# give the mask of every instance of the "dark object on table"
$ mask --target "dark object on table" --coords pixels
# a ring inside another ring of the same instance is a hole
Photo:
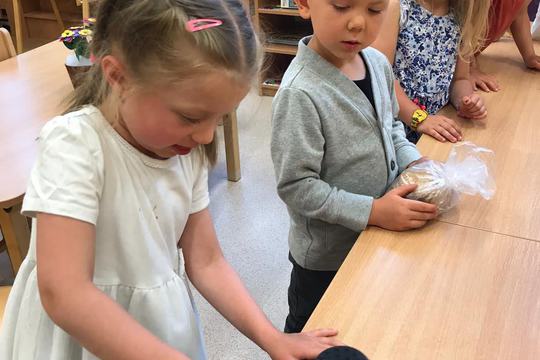
[[[80,67],[75,67],[66,65],[66,68],[74,88],[78,87],[84,77],[84,74],[91,68],[88,66]]]
[[[92,67],[92,63],[89,59],[82,57],[78,57],[74,54],[70,54],[66,59],[65,63],[66,69],[69,75],[71,81],[75,89],[78,85],[79,86],[84,77],[85,73]]]
[[[368,360],[368,358],[361,352],[351,347],[345,346],[336,346],[338,347],[333,347],[326,350],[321,353],[315,360]]]

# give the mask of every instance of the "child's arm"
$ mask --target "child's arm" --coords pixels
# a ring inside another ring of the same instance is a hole
[[[475,119],[481,119],[487,117],[487,110],[482,98],[477,94],[474,93],[473,87],[469,79],[470,69],[470,64],[459,56],[458,55],[456,67],[450,90],[450,100],[451,102],[458,112],[458,115],[466,118]]]
[[[435,205],[424,203],[404,198],[417,187],[413,186],[403,186],[395,189],[389,192],[382,197],[373,201],[371,213],[368,221],[370,225],[374,225],[391,230],[406,230],[423,226],[428,221],[434,219],[437,215],[437,209]],[[392,71],[389,65],[385,71],[392,103],[393,120],[392,129],[392,141],[395,149],[397,165],[400,173],[410,166],[420,163],[428,159],[424,157],[420,157],[417,148],[407,140],[405,134],[402,123],[397,119],[399,108],[394,87],[392,83]]]
[[[462,140],[462,132],[460,126],[452,119],[442,115],[429,114],[427,118],[423,122],[418,125],[417,130],[420,133],[429,135],[439,141],[444,142],[449,141],[453,143]],[[411,126],[412,116],[415,110],[419,109],[419,106],[408,97],[397,80],[394,81],[397,100],[399,105],[399,119],[401,120],[409,126]]]
[[[400,0],[391,0],[388,7],[384,22],[382,26],[385,30],[380,32],[378,37],[372,46],[385,54],[390,63],[393,64],[395,59],[395,54],[399,32],[400,4]],[[418,126],[417,130],[421,133],[427,134],[440,141],[447,141],[456,142],[462,139],[462,135],[461,130],[458,124],[453,120],[444,116],[436,115],[429,115],[427,119]],[[395,89],[399,105],[399,118],[409,126],[411,125],[412,117],[413,113],[420,108],[406,94],[397,80],[395,82]]]
[[[423,218],[418,212],[431,212],[430,219],[437,209],[432,205],[405,199],[400,200],[395,197],[385,197],[385,203],[395,203],[395,207],[389,206],[384,214],[389,216],[381,222],[370,222],[373,212],[377,212],[374,197],[349,192],[332,185],[321,179],[322,165],[326,144],[317,110],[308,95],[303,91],[292,88],[281,88],[278,96],[274,98],[272,130],[271,152],[277,179],[277,191],[282,200],[296,212],[308,218],[317,219],[333,224],[339,224],[360,233],[370,223],[390,229],[409,229],[419,224],[411,215],[411,211]],[[418,207],[426,211],[417,211]]]
[[[139,324],[123,309],[115,302],[94,286],[92,281],[94,269],[94,250],[95,228],[89,223],[65,217],[41,213],[37,214],[37,273],[40,298],[46,312],[52,320],[91,352],[101,359],[142,359],[188,359],[186,357],[162,342]]]
[[[525,2],[517,17],[512,23],[510,28],[516,44],[520,52],[525,63],[529,68],[540,71],[540,56],[536,55],[533,44],[530,26],[530,23],[527,10],[527,2]]]
[[[338,345],[337,340],[333,337],[338,333],[334,330],[327,329],[292,335],[287,335],[276,330],[262,312],[248,293],[238,276],[225,259],[219,246],[209,211],[206,209],[190,215],[180,241],[185,260],[186,273],[193,284],[204,297],[228,320],[239,330],[263,349],[274,359],[296,359],[315,358],[321,352],[332,345]]]

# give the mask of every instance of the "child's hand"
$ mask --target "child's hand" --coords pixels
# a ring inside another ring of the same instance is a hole
[[[320,353],[328,348],[335,346],[343,345],[335,336],[338,334],[337,330],[329,329],[319,329],[308,332],[295,334],[281,334],[268,353],[273,360],[290,360],[315,359]]]
[[[474,119],[481,119],[487,117],[487,110],[482,99],[479,95],[475,94],[470,94],[472,95],[462,97],[460,105],[458,111],[458,115],[465,118]]]
[[[540,56],[534,54],[523,59],[527,67],[534,70],[540,71]]]
[[[429,115],[428,118],[418,125],[417,130],[421,133],[426,134],[431,136],[437,140],[443,142],[449,141],[453,143],[462,140],[462,134],[460,126],[453,120],[444,116],[438,115]]]
[[[470,81],[475,91],[479,89],[485,92],[495,91],[496,92],[501,89],[500,85],[495,77],[491,75],[486,74],[477,70],[473,71],[471,68]]]
[[[429,221],[437,217],[438,213],[436,205],[404,198],[408,194],[412,192],[416,189],[417,185],[411,184],[398,187],[390,191],[379,199],[374,200],[368,224],[378,226],[385,229],[396,231],[402,231],[422,227]]]

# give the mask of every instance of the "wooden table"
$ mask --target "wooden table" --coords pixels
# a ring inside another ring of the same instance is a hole
[[[35,140],[45,122],[62,112],[64,106],[60,103],[74,90],[64,66],[65,59],[69,51],[60,43],[55,41],[11,59],[0,62],[0,144],[2,148],[0,156],[0,226],[5,239],[15,273],[28,248],[28,230],[24,218],[19,214],[20,206],[27,184],[31,168],[37,156],[37,144]],[[224,134],[226,153],[228,179],[237,182],[240,178],[239,154],[236,113],[232,113],[224,118]]]
[[[339,336],[344,342],[361,350],[372,360],[397,359],[540,359],[540,242],[532,241],[439,222],[417,231],[394,233],[375,228],[366,231],[352,250],[305,328],[334,327],[340,330]]]
[[[496,159],[495,174],[497,189],[495,197],[490,201],[484,201],[477,197],[467,197],[459,207],[441,218],[443,221],[513,236],[540,240],[540,72],[525,70],[521,57],[511,39],[505,39],[490,46],[480,59],[480,63],[485,71],[496,74],[504,90],[497,93],[483,94],[489,112],[487,120],[477,122],[461,121],[464,128],[465,139],[479,145],[494,150]],[[433,158],[444,161],[451,147],[451,144],[442,144],[427,136],[423,136],[417,145],[421,152]],[[456,119],[454,109],[448,107],[442,112]],[[540,43],[535,47],[540,54]]]
[[[423,229],[402,233],[370,228],[361,235],[307,324],[305,330],[321,327],[337,328],[343,341],[362,350],[371,359],[540,359],[540,148],[540,74],[525,70],[514,44],[507,39],[490,46],[481,60],[484,70],[496,74],[503,87],[503,91],[486,95],[489,117],[486,122],[466,123],[464,127],[465,139],[495,151],[496,158],[495,175],[498,189],[494,200],[484,201],[477,197],[465,198],[457,210],[443,216]],[[438,160],[445,160],[452,145],[439,143],[428,137],[422,137],[418,145],[422,153]],[[445,114],[456,114],[452,109],[444,109]]]

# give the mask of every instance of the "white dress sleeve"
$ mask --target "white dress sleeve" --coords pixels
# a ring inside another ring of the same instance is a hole
[[[204,151],[205,150],[201,149],[192,155],[193,178],[193,183],[192,200],[190,210],[190,214],[198,212],[208,207],[209,203],[208,178],[208,162],[205,158]]]
[[[49,121],[42,130],[39,139],[39,149],[38,158],[33,168],[23,204],[22,213],[27,216],[34,217],[39,212],[69,217],[90,223],[95,225],[98,216],[99,202],[103,181],[103,157],[100,140],[96,130],[89,123],[78,117],[69,118],[69,114]]]

